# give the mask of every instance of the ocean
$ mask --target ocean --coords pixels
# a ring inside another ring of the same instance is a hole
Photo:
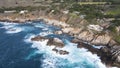
[[[42,21],[34,21],[32,22],[28,22],[21,24],[17,23],[1,22],[0,23],[0,68],[106,68],[106,66],[101,62],[100,57],[95,54],[92,54],[91,52],[84,48],[77,48],[77,44],[71,42],[71,40],[74,38],[66,34],[62,34],[60,35],[53,33],[56,31],[61,30],[61,28],[54,26],[46,24]],[[65,46],[62,48],[56,48],[59,50],[65,50],[69,52],[69,54],[63,55],[61,55],[51,50],[55,47],[53,46],[47,46],[47,44],[48,40],[38,41],[31,41],[31,37],[32,38],[39,35],[47,37],[48,38],[58,38],[62,40],[64,42]]]

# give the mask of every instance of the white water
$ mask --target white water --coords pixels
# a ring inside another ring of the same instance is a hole
[[[106,67],[101,61],[99,57],[95,54],[93,54],[86,49],[84,48],[79,48],[75,47],[78,45],[73,43],[72,43],[67,40],[64,40],[65,44],[66,43],[65,47],[61,48],[56,48],[60,50],[65,50],[69,52],[69,54],[67,55],[61,55],[51,50],[55,47],[53,46],[47,46],[47,44],[48,40],[40,41],[31,41],[31,37],[32,38],[36,36],[35,34],[28,34],[24,39],[25,42],[28,43],[32,43],[32,46],[30,47],[39,49],[37,51],[26,58],[27,60],[29,59],[37,53],[38,54],[44,54],[44,59],[40,60],[42,61],[42,68],[106,68]],[[28,31],[33,30],[33,27],[21,27],[21,28],[16,26],[17,24],[6,23],[2,24],[5,26],[1,28],[5,28],[7,31],[5,32],[9,34],[14,33],[18,33],[22,31]],[[46,32],[42,32],[39,34],[37,35],[45,36],[50,35],[48,34],[52,34],[52,32],[48,32],[50,31]],[[36,24],[35,28],[36,27],[41,28],[44,30],[48,30],[47,25],[46,27]],[[13,29],[12,31],[9,29]]]
[[[95,54],[93,54],[86,49],[82,48],[81,49],[76,47],[77,44],[71,43],[70,42],[66,40],[67,44],[64,48],[58,48],[56,49],[65,50],[69,52],[69,54],[67,55],[62,55],[58,54],[51,50],[55,47],[53,46],[47,46],[46,47],[47,43],[48,40],[41,41],[37,42],[30,41],[30,40],[33,36],[31,36],[28,38],[30,43],[31,42],[33,43],[32,48],[36,48],[38,49],[37,53],[43,53],[45,54],[44,57],[46,59],[42,60],[43,64],[42,63],[43,68],[58,68],[60,66],[64,66],[61,68],[69,68],[67,67],[72,68],[88,68],[88,67],[85,66],[89,66],[89,68],[101,68],[106,68],[104,64],[102,63],[101,62],[100,58]]]

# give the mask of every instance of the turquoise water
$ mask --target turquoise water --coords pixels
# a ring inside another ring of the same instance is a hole
[[[60,28],[50,25],[45,24],[41,21],[35,21],[31,23],[29,22],[28,24],[27,22],[23,24],[12,23],[4,22],[0,22],[0,68],[106,68],[105,65],[104,65],[96,54],[93,54],[86,49],[84,48],[76,48],[77,44],[71,43],[70,40],[72,40],[72,37],[68,35],[64,34],[60,35],[54,34],[54,31],[60,30]],[[67,55],[61,55],[51,50],[55,47],[53,46],[46,46],[48,40],[40,41],[31,41],[31,38],[38,35],[45,36],[49,38],[58,38],[60,39],[65,43],[65,47],[61,48],[56,48],[60,50],[65,50],[69,52],[69,54]]]

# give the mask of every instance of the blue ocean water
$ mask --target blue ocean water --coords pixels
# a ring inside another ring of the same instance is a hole
[[[93,54],[86,49],[85,48],[81,48],[81,49],[76,47],[77,44],[71,43],[70,40],[72,40],[72,37],[68,35],[64,34],[60,35],[54,34],[54,31],[60,30],[60,28],[50,25],[48,25],[44,23],[41,21],[35,21],[31,23],[30,22],[22,24],[13,23],[5,22],[0,22],[0,68],[106,68],[105,65],[104,65],[96,54]],[[65,44],[65,47],[61,48],[56,48],[58,49],[65,50],[69,52],[69,54],[67,55],[61,55],[54,52],[51,50],[55,47],[53,46],[47,46],[47,41],[49,40],[39,41],[31,41],[30,39],[35,36],[37,36],[38,35],[45,36],[49,38],[50,37],[54,38],[58,38],[62,40]]]

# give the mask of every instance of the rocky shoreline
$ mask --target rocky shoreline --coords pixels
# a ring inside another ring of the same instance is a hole
[[[120,67],[120,46],[118,45],[117,44],[114,40],[111,39],[111,37],[108,32],[106,32],[103,34],[99,33],[99,34],[94,33],[93,30],[89,29],[85,30],[83,27],[79,28],[75,27],[72,27],[68,24],[63,21],[59,21],[54,19],[52,19],[45,17],[33,17],[31,18],[32,17],[25,19],[20,18],[18,19],[2,18],[1,17],[0,21],[4,22],[8,22],[23,23],[27,21],[34,21],[36,20],[41,21],[41,20],[45,22],[47,24],[54,25],[60,27],[61,27],[61,31],[57,31],[54,33],[59,34],[65,33],[70,35],[74,37],[74,41],[73,39],[72,42],[77,43],[78,43],[78,48],[84,47],[85,48],[86,48],[93,53],[95,53],[99,55],[104,63],[105,63],[109,66],[116,66]],[[63,47],[65,45],[59,41],[60,42],[53,43],[55,42],[54,39],[50,39],[49,43],[50,41],[50,43],[47,44],[52,45],[56,45],[56,44],[58,45],[59,43],[59,47]],[[52,50],[55,51],[57,53],[59,53],[63,55],[65,54],[69,54],[69,52],[61,50],[59,51],[55,48]],[[42,37],[41,37],[38,37],[30,39],[34,41],[35,40],[37,41],[47,39]],[[99,46],[101,45],[105,47],[102,47],[99,49],[94,48],[92,45],[96,45]],[[87,42],[86,44],[82,42]],[[89,45],[90,43],[90,46],[85,46],[88,45]],[[99,32],[98,30],[97,32]]]

